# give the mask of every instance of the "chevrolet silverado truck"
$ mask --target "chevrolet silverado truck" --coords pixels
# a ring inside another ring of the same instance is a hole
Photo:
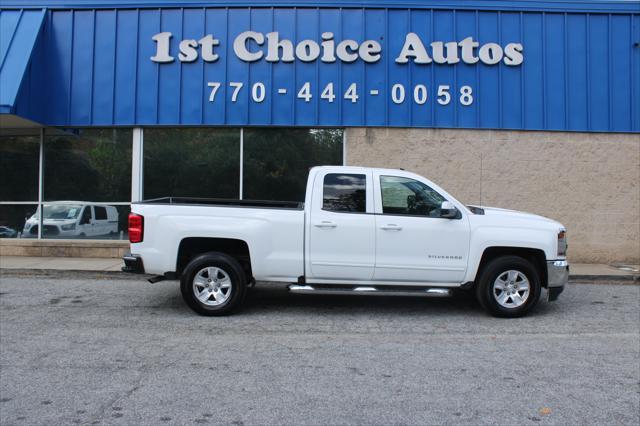
[[[129,235],[132,253],[124,256],[124,271],[157,275],[149,280],[179,279],[184,302],[201,315],[226,315],[240,308],[248,288],[259,282],[288,282],[290,292],[315,294],[406,295],[434,297],[450,296],[456,288],[474,291],[479,302],[492,316],[519,317],[532,310],[545,290],[549,302],[558,298],[568,280],[567,237],[565,228],[556,221],[532,214],[495,208],[466,206],[437,185],[421,176],[402,170],[338,166],[313,167],[309,172],[304,203],[292,202],[206,199],[168,197],[133,203],[129,220]]]

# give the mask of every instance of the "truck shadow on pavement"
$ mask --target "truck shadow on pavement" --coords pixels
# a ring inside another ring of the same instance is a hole
[[[242,315],[277,313],[302,311],[308,314],[321,314],[325,313],[338,314],[377,314],[381,313],[429,316],[452,315],[452,314],[488,316],[476,300],[473,291],[455,290],[452,297],[438,298],[403,296],[343,295],[307,295],[289,293],[284,286],[270,285],[257,286],[249,290],[243,307],[241,311]],[[554,308],[541,297],[538,305],[528,316],[534,316],[543,314]]]

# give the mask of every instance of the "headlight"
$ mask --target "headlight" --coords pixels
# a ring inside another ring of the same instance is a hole
[[[567,252],[568,245],[567,240],[566,230],[560,230],[557,237],[557,252],[558,256],[566,256]]]
[[[61,225],[61,229],[66,231],[73,230],[76,228],[76,224],[74,223],[66,225]]]

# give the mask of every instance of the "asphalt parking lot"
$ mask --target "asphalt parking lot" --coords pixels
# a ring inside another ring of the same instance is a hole
[[[524,319],[508,320],[488,317],[467,294],[448,299],[429,299],[291,295],[281,286],[256,287],[250,294],[244,311],[232,317],[208,318],[197,316],[183,304],[176,282],[149,284],[145,281],[87,274],[19,275],[3,274],[0,278],[0,424],[224,424],[237,425],[288,424],[292,425],[363,424],[638,424],[640,420],[640,286],[627,283],[573,283],[555,304],[542,301],[534,313]]]

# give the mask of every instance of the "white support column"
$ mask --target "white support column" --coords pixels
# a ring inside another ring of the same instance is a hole
[[[38,187],[38,207],[37,211],[39,211],[38,220],[38,239],[42,239],[43,217],[43,213],[44,207],[42,203],[43,201],[43,189],[44,167],[44,141],[45,129],[41,127],[40,132],[39,157]]]
[[[244,143],[244,128],[240,128],[240,151],[239,184],[239,199],[242,200],[243,198],[243,151],[244,151],[243,147]]]
[[[132,156],[131,185],[131,201],[134,202],[140,201],[144,198],[143,189],[143,142],[144,136],[142,128],[134,128],[133,131]]]

